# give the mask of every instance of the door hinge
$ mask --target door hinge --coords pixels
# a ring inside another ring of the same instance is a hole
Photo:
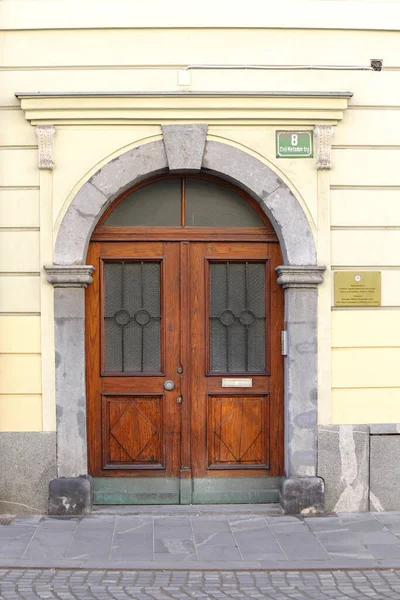
[[[281,332],[281,353],[283,356],[287,356],[287,332],[288,331],[284,330],[282,331]]]

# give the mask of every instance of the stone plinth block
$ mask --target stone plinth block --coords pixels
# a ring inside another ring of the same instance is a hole
[[[72,478],[63,477],[50,481],[49,488],[49,500],[48,511],[50,515],[82,515],[91,513],[92,499],[92,484],[91,477],[87,476]]]
[[[322,479],[318,477],[290,477],[282,480],[280,492],[280,502],[284,510],[285,514],[315,514],[324,512],[324,483]]]
[[[170,172],[182,171],[197,172],[201,171],[208,126],[205,124],[191,124],[189,125],[166,125],[162,126],[163,138]]]
[[[400,510],[400,435],[371,435],[370,440],[370,511],[387,511]]]
[[[369,425],[324,425],[318,427],[318,475],[324,479],[325,485],[325,512],[343,512],[368,511],[369,469]]]

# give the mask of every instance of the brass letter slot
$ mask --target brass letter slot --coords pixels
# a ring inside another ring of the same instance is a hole
[[[222,378],[222,387],[252,387],[252,378]]]

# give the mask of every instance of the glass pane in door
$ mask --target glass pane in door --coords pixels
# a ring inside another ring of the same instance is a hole
[[[261,372],[265,370],[265,346],[266,324],[265,289],[265,263],[247,262],[219,262],[210,264],[210,312],[209,319],[210,372],[214,373],[235,372]]]
[[[161,320],[160,291],[160,262],[124,262],[105,262],[104,267],[104,328],[105,350],[105,371],[110,372],[131,372],[150,373],[161,372],[161,338],[160,334]]]
[[[185,217],[185,226],[224,227],[263,227],[264,224],[260,217],[244,198],[229,189],[225,187],[206,180],[186,178],[185,183],[185,200],[186,204]]]
[[[131,193],[122,200],[111,213],[104,223],[104,226],[116,226],[120,227],[139,226],[181,226],[181,179],[172,179],[170,180],[164,180],[147,185]]]

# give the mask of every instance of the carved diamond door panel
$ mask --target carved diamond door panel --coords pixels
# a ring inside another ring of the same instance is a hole
[[[107,469],[120,468],[163,468],[164,459],[163,454],[162,417],[162,397],[158,396],[118,397],[111,397],[103,396],[103,416],[104,420],[103,435],[104,439],[103,448],[103,468]]]
[[[209,426],[208,437],[208,460],[210,469],[225,468],[239,468],[246,466],[268,468],[268,445],[269,429],[268,396],[262,396],[254,397],[250,396],[210,396],[208,406],[208,422]]]

